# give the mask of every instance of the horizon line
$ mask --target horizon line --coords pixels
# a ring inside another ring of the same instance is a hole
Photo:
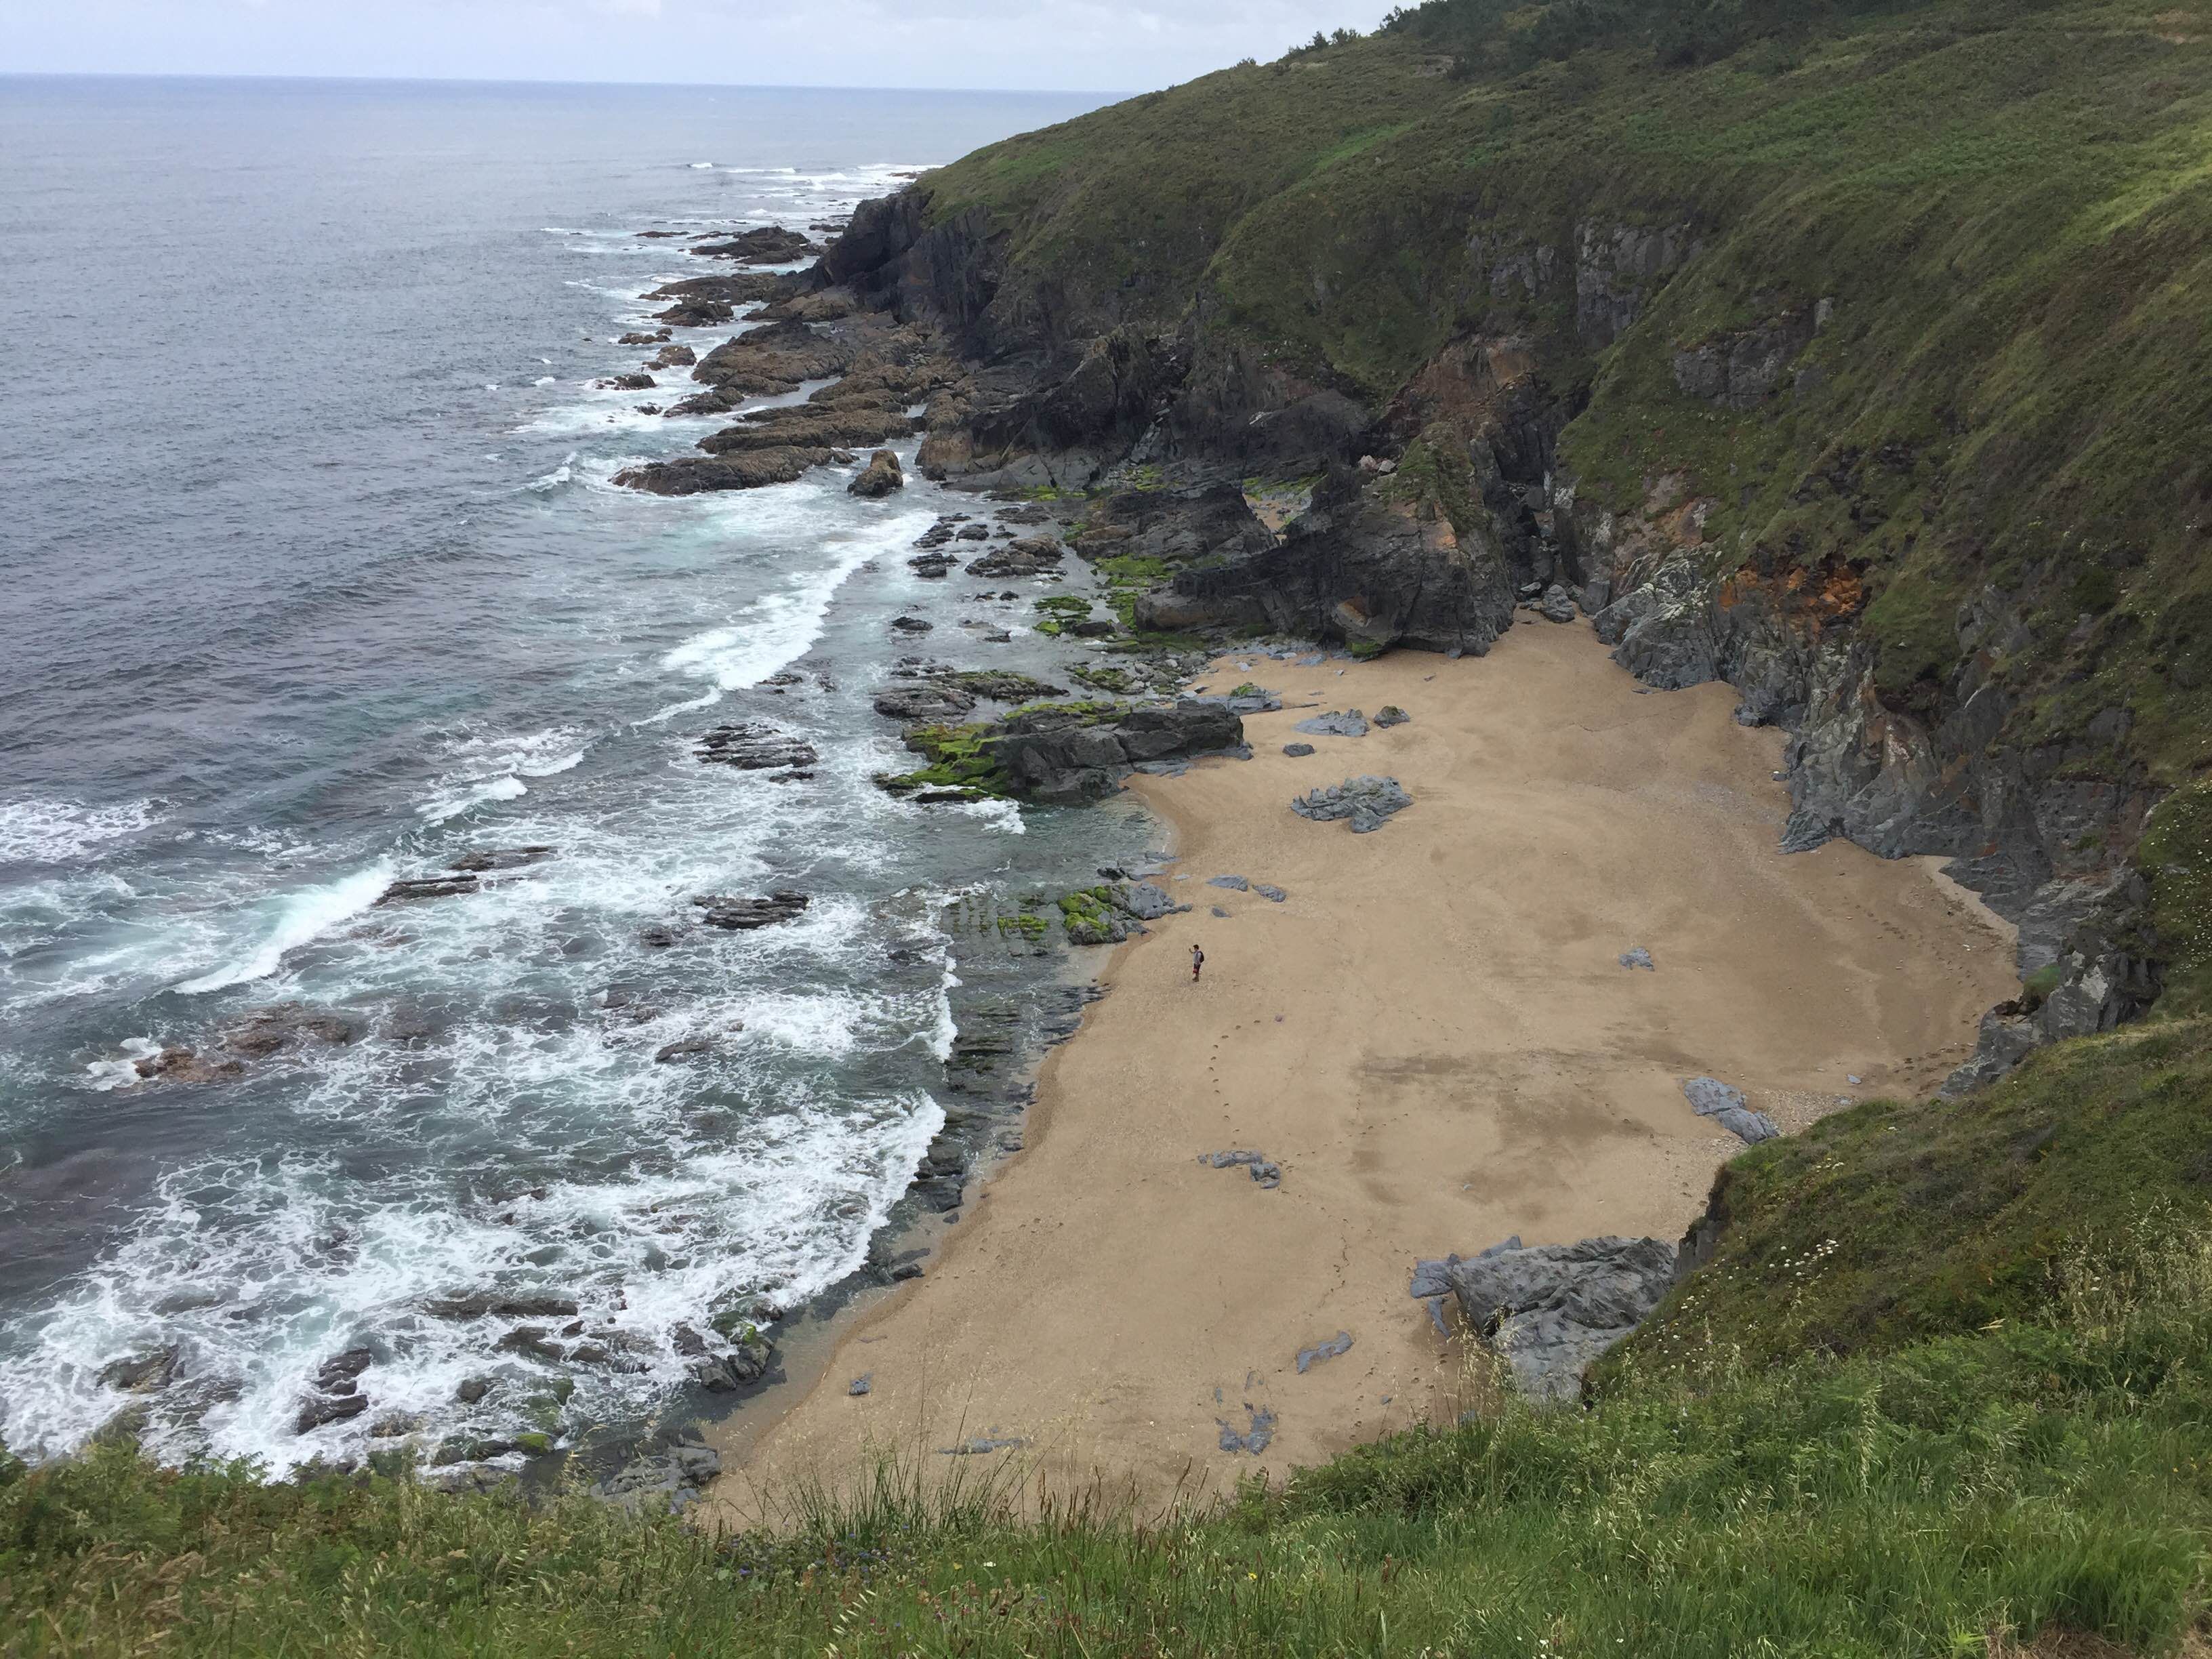
[[[757,92],[807,91],[1001,96],[1093,96],[1110,100],[1141,96],[1145,88],[1107,89],[1066,87],[874,86],[822,82],[731,82],[706,81],[611,80],[423,75],[398,76],[353,75],[279,71],[179,71],[0,69],[0,80],[76,80],[150,82],[307,82],[350,85],[398,85],[574,88],[622,88]]]

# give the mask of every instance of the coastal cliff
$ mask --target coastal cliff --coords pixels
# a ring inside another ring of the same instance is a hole
[[[2203,842],[2212,741],[2212,477],[2196,437],[2212,417],[2212,344],[2192,304],[2212,246],[2212,198],[2189,157],[2212,118],[2212,51],[2192,15],[2147,6],[1846,7],[1814,33],[1751,9],[1700,34],[1681,7],[1530,8],[1504,19],[1474,0],[1438,0],[1362,39],[1236,69],[988,148],[863,209],[807,279],[940,344],[960,365],[921,416],[923,470],[979,489],[1090,493],[1095,503],[1079,552],[1144,564],[1138,629],[1271,628],[1352,645],[1480,653],[1519,617],[1589,616],[1622,663],[1656,688],[1724,679],[1741,693],[1739,720],[1788,729],[1793,848],[1842,836],[1886,856],[1936,853],[2021,930],[2022,996],[1993,1013],[1963,1089],[2000,1074],[2037,1042],[2109,1029],[2167,994],[2177,1009],[2202,1005],[2203,873],[2181,847]]]

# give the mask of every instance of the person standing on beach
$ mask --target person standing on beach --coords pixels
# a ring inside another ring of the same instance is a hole
[[[1191,954],[1192,978],[1194,984],[1200,981],[1200,972],[1205,958],[1203,951],[1198,945],[1193,944]]]

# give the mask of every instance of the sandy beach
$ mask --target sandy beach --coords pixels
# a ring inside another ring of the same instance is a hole
[[[747,1522],[795,1480],[839,1480],[886,1449],[940,1469],[1018,1461],[1022,1480],[1154,1506],[1264,1470],[1271,1478],[1455,1406],[1459,1359],[1407,1287],[1415,1258],[1608,1233],[1679,1237],[1737,1144],[1692,1112],[1680,1082],[1703,1073],[1735,1084],[1789,1132],[1850,1097],[1928,1091],[1970,1050],[1980,1012],[2015,988],[2005,929],[1925,860],[1885,862],[1847,844],[1784,856],[1783,734],[1737,726],[1729,687],[1645,693],[1583,628],[1528,623],[1479,660],[1401,652],[1366,665],[1220,664],[1212,689],[1255,679],[1291,706],[1246,721],[1255,756],[1132,784],[1175,830],[1177,863],[1158,880],[1193,910],[1164,920],[1101,965],[1109,994],[1044,1068],[1024,1151],[994,1171],[920,1279],[888,1293],[852,1326],[827,1370],[710,1493],[708,1519]],[[1293,794],[1365,773],[1397,777],[1415,803],[1370,836],[1292,815]],[[1395,704],[1412,720],[1356,739],[1294,732],[1312,713]],[[1279,1189],[1199,1160],[1217,1149],[1255,1149],[1280,1164]],[[1272,1412],[1274,1436],[1261,1455],[1221,1449],[1223,1425],[1242,1433]],[[1282,887],[1284,902],[1206,884],[1223,873]],[[1297,1353],[1343,1331],[1352,1347],[1298,1372]],[[995,1452],[944,1455],[977,1438],[1023,1443]],[[1656,972],[1620,965],[1633,947],[1649,950]],[[1190,983],[1191,944],[1205,947],[1205,979]]]

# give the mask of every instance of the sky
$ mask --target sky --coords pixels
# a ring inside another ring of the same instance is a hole
[[[258,75],[1133,92],[1175,84],[1250,56],[1268,59],[1321,28],[1372,28],[1388,6],[1373,0],[0,0],[0,72]]]

